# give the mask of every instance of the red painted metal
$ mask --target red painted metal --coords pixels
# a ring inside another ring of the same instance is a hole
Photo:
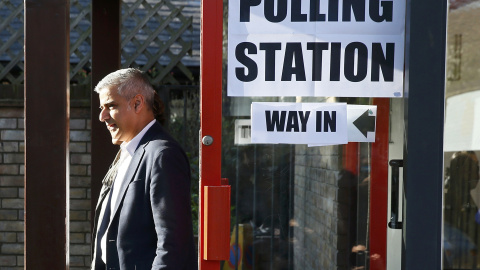
[[[203,233],[204,233],[203,257],[204,260],[227,260],[229,256],[230,228],[230,199],[231,187],[227,185],[223,186],[206,186],[204,189],[204,202],[205,220],[206,220]]]
[[[213,137],[213,142],[210,146],[200,144],[200,191],[204,190],[205,186],[217,186],[221,185],[221,130],[222,108],[222,70],[223,28],[223,0],[202,0],[201,17],[201,70],[200,89],[201,93],[200,108],[200,116],[201,126],[200,137],[209,136]],[[220,267],[220,261],[216,260],[204,260],[204,249],[205,239],[204,228],[206,220],[205,217],[205,200],[203,192],[200,192],[199,243],[199,270],[218,270]]]
[[[68,269],[68,236],[69,232],[68,223],[69,187],[68,183],[69,141],[69,24],[70,4],[68,0],[52,0],[48,1],[34,0],[25,0],[25,7],[25,258],[25,270]]]
[[[388,200],[388,158],[389,136],[389,122],[390,100],[386,98],[373,98],[373,105],[377,105],[376,134],[376,141],[372,145],[372,154],[370,182],[370,270],[386,270],[386,255]]]
[[[348,171],[352,173],[354,175],[358,175],[359,161],[359,156],[358,158],[359,150],[359,146],[358,142],[349,142],[349,143],[343,146],[343,154],[342,163],[343,169]]]

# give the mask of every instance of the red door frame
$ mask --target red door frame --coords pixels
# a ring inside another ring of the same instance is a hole
[[[376,134],[376,139],[372,146],[372,153],[370,181],[370,236],[370,270],[386,270],[386,265],[388,210],[388,166],[389,132],[390,98],[373,98],[373,105],[377,105]]]
[[[373,105],[377,105],[376,134],[376,141],[372,144],[371,153],[370,190],[369,243],[370,265],[371,270],[386,270],[386,257],[388,206],[388,158],[389,136],[389,122],[390,100],[386,98],[373,98]],[[355,175],[358,175],[359,157],[359,143],[355,142],[351,142],[343,146],[343,168],[351,172]]]
[[[212,260],[206,260],[206,244],[209,244],[209,254],[212,241],[218,243],[218,241],[226,241],[227,249],[228,253],[229,235],[227,240],[223,239],[206,239],[207,235],[205,231],[208,225],[205,211],[207,204],[204,193],[205,187],[217,187],[221,186],[221,131],[222,109],[222,62],[223,40],[223,0],[202,0],[201,5],[201,43],[200,66],[201,70],[200,85],[200,140],[206,136],[213,138],[213,142],[209,145],[205,145],[200,141],[200,172],[199,195],[199,270],[216,270],[220,269],[220,261],[226,259],[218,256]],[[216,234],[208,234],[208,237],[215,237]],[[225,252],[225,250],[217,250],[220,254]],[[221,249],[222,245],[215,247]]]

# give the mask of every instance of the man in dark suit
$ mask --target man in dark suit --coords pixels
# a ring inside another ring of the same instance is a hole
[[[101,111],[98,119],[105,123],[111,135],[113,144],[120,144],[121,149],[105,178],[95,213],[94,228],[92,235],[92,270],[112,269],[129,270],[160,269],[197,269],[197,263],[194,244],[190,200],[190,169],[188,160],[184,152],[174,139],[165,132],[155,118],[155,92],[143,73],[136,69],[131,68],[117,71],[108,75],[96,86],[95,91],[99,94]]]

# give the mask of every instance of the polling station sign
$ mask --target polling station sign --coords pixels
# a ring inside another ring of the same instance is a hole
[[[404,42],[405,22],[405,0],[229,0],[228,45],[228,96],[301,96],[402,97],[403,93]]]
[[[344,144],[348,143],[347,127],[347,107],[345,103],[286,103],[264,102],[253,102],[251,108],[252,112],[251,129],[251,143],[267,143],[310,144]]]

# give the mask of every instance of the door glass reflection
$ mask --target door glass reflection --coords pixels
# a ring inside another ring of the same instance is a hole
[[[222,177],[227,177],[232,188],[230,260],[222,262],[221,269],[349,269],[384,269],[385,259],[377,254],[373,256],[370,251],[370,199],[371,193],[370,176],[372,159],[370,143],[352,143],[348,145],[335,145],[316,147],[304,145],[274,144],[250,144],[249,137],[250,105],[252,101],[305,102],[305,98],[241,98],[224,96],[222,136]],[[310,98],[307,102],[340,102],[334,98],[316,99]],[[353,99],[348,104],[369,104],[371,99]],[[370,268],[374,264],[381,265],[374,268]]]
[[[447,41],[447,65],[445,134],[444,155],[445,164],[444,195],[444,231],[443,236],[444,258],[444,269],[480,269],[479,253],[480,239],[480,216],[479,212],[480,200],[479,169],[478,159],[480,154],[480,53],[478,49],[480,45],[480,30],[477,26],[480,18],[480,1],[476,0],[470,1],[451,0],[449,7]]]

